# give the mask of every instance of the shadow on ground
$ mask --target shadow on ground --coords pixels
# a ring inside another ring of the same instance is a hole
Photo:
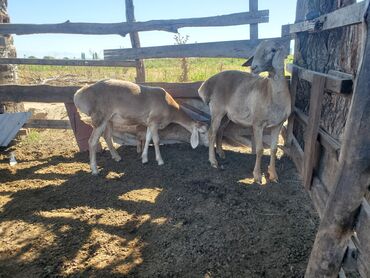
[[[276,163],[281,182],[262,186],[252,183],[252,172],[255,156],[249,154],[227,151],[223,171],[213,169],[208,165],[206,148],[191,149],[189,145],[161,146],[165,165],[160,167],[156,165],[152,148],[149,164],[142,166],[133,147],[119,148],[123,161],[119,163],[112,161],[107,151],[98,156],[98,165],[103,168],[98,177],[92,177],[88,171],[87,154],[55,155],[36,159],[31,156],[22,159],[15,170],[9,167],[5,161],[0,161],[0,205],[0,277],[112,277],[303,277],[317,226],[317,218],[303,189],[293,165],[285,156]],[[263,158],[263,168],[267,169],[268,157]]]

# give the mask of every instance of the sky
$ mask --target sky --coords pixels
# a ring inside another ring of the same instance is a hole
[[[42,0],[8,0],[8,7],[11,23],[33,23],[37,24],[48,23],[60,23],[69,20],[73,22],[111,23],[125,22],[125,0],[64,0],[60,1]],[[128,34],[125,38],[118,35],[79,35],[57,34],[40,34],[32,35],[13,36],[19,58],[27,57],[32,55],[41,58],[45,56],[80,58],[82,52],[86,53],[87,58],[95,51],[102,59],[103,49],[131,48],[131,45]],[[248,0],[143,0],[134,0],[136,21],[214,16],[248,11]],[[296,0],[275,1],[271,0],[259,0],[259,10],[270,9],[270,22],[259,24],[259,38],[277,37],[281,35],[281,25],[294,22]],[[178,32],[183,36],[189,35],[188,43],[249,39],[249,25],[227,27],[207,27],[181,28]],[[142,47],[150,46],[171,45],[175,44],[174,33],[159,31],[152,31],[148,32],[139,32]]]

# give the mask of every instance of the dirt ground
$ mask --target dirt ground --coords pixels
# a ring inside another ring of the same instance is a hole
[[[280,175],[280,183],[261,185],[252,183],[252,172],[255,156],[247,153],[243,148],[226,151],[225,170],[212,169],[207,160],[207,149],[203,147],[193,150],[188,144],[161,146],[165,165],[160,167],[155,163],[154,150],[150,148],[149,165],[142,165],[134,147],[120,147],[119,152],[124,160],[118,163],[110,159],[109,151],[103,151],[98,157],[98,164],[102,170],[98,177],[90,176],[87,153],[78,153],[71,131],[44,131],[35,139],[24,140],[13,147],[19,164],[9,166],[8,153],[0,150],[0,277],[217,277],[303,277],[318,223],[318,218],[291,161],[284,156],[277,162],[277,170]],[[268,157],[264,156],[263,169],[267,169]]]

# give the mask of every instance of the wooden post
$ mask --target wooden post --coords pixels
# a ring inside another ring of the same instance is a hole
[[[258,39],[258,24],[250,24],[250,40],[254,40]],[[258,10],[258,0],[249,0],[249,12],[257,12]]]
[[[294,113],[296,94],[299,79],[298,74],[298,70],[295,68],[293,68],[291,76],[292,76],[291,83],[290,82],[291,102],[291,106],[292,104],[291,110],[292,112],[288,120],[287,130],[285,138],[285,146],[289,148],[292,144],[293,136],[293,130],[295,114]]]
[[[137,71],[136,81],[137,83],[141,82],[145,82],[145,69],[143,60],[137,59],[136,60],[136,73]],[[133,0],[125,0],[126,6],[126,21],[129,22],[135,22],[134,9]],[[132,48],[140,48],[140,41],[139,37],[138,32],[133,32],[131,33],[130,34],[130,38],[132,46]]]
[[[342,144],[342,148],[339,159],[339,166],[334,180],[335,182],[334,189],[329,197],[310,257],[305,276],[306,278],[321,277],[337,277],[349,239],[353,233],[353,230],[361,203],[364,195],[370,183],[370,98],[369,90],[370,86],[370,35],[369,28],[370,18],[369,0],[367,0],[366,4],[363,28],[363,53],[358,72],[358,76],[355,82],[354,92],[349,114],[346,125]]]
[[[303,173],[303,177],[304,187],[309,191],[311,184],[312,180],[312,176],[315,154],[316,144],[318,136],[319,126],[321,114],[322,106],[322,101],[323,97],[326,78],[318,75],[314,75],[311,89],[310,104],[309,112],[308,123],[306,130],[305,139],[304,154]]]

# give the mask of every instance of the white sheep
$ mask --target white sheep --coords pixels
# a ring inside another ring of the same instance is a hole
[[[199,132],[204,133],[208,130],[206,124],[193,120],[182,110],[177,102],[163,88],[144,86],[125,81],[109,79],[100,81],[96,83],[82,88],[77,91],[74,96],[74,102],[78,110],[90,117],[93,130],[89,140],[90,165],[93,175],[99,174],[96,163],[96,150],[100,136],[103,135],[114,160],[118,161],[122,160],[112,144],[112,127],[114,118],[118,117],[128,126],[138,125],[147,127],[145,146],[142,155],[142,163],[148,162],[148,148],[151,140],[153,139],[155,149],[156,159],[159,165],[164,164],[159,148],[159,139],[158,130],[164,128],[171,123],[175,123],[182,126],[191,133],[191,144],[194,149],[199,143]]]
[[[283,123],[287,119],[291,112],[291,98],[287,81],[284,75],[284,60],[286,51],[278,42],[271,40],[267,40],[260,43],[255,52],[254,56],[249,59],[243,66],[251,66],[252,74],[240,71],[224,71],[213,76],[203,83],[198,92],[203,101],[209,105],[211,113],[211,125],[209,129],[209,160],[212,166],[218,168],[218,163],[215,156],[214,146],[217,132],[220,132],[217,136],[222,138],[223,129],[227,126],[228,122],[231,121],[239,125],[253,128],[256,148],[256,160],[253,175],[255,181],[261,183],[262,179],[261,170],[261,158],[263,154],[263,130],[268,127],[271,131],[271,157],[268,169],[268,173],[270,181],[277,181],[278,177],[275,167],[278,137]],[[268,72],[269,76],[265,78],[257,75],[264,71]],[[219,131],[219,129],[222,122],[222,127]]]

